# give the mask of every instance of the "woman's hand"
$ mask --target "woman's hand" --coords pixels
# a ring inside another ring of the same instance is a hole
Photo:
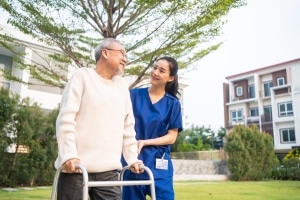
[[[144,146],[146,146],[146,140],[139,140],[137,141],[138,149],[138,153],[139,155],[141,151]]]

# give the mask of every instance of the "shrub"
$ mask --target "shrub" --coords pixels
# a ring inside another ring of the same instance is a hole
[[[274,179],[285,180],[300,180],[300,150],[298,149],[293,149],[288,152],[288,153],[284,158],[280,167],[276,168],[273,172],[273,175]]]
[[[279,162],[274,152],[272,137],[268,134],[260,132],[257,126],[253,125],[250,127],[239,125],[235,126],[231,132],[225,136],[227,141],[225,145],[225,150],[228,154],[229,157],[228,162],[228,166],[229,170],[232,174],[232,180],[259,180],[268,179],[272,177],[274,166],[278,166]]]

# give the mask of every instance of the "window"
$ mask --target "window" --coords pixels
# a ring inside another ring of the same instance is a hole
[[[293,109],[292,102],[284,102],[286,103],[282,103],[278,104],[278,112],[280,113],[278,113],[280,117],[283,116],[293,116]]]
[[[273,85],[272,81],[267,82],[263,83],[264,91],[264,96],[267,97],[271,95],[270,90],[271,87],[273,87]]]
[[[280,131],[281,143],[295,143],[296,141],[295,135],[295,131],[294,128],[289,128],[287,129],[281,129]]]
[[[250,116],[259,116],[258,109],[259,108],[250,108]]]
[[[7,56],[1,55],[0,56],[0,69],[3,70],[11,71],[12,69],[12,58]],[[9,89],[10,85],[10,81],[4,78],[2,75],[2,73],[4,72],[0,71],[0,88]]]
[[[263,107],[264,111],[264,115],[265,114],[271,115],[272,113],[272,109],[270,105],[266,106]]]
[[[235,122],[239,121],[243,121],[243,110],[238,110],[236,111],[231,111],[231,120],[233,121],[237,121]]]
[[[284,77],[281,77],[277,78],[277,86],[285,85],[285,82]]]
[[[243,90],[242,86],[238,86],[240,87],[236,87],[236,95],[238,96],[242,96],[243,94]]]
[[[248,87],[249,98],[255,98],[255,89],[254,84],[250,85]]]
[[[263,107],[264,113],[262,117],[262,121],[264,122],[268,122],[272,121],[272,108],[269,104],[268,106],[265,106]]]

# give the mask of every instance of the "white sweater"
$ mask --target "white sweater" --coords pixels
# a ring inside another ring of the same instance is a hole
[[[58,156],[54,166],[58,168],[69,159],[74,158],[80,159],[82,165],[86,168],[88,172],[101,172],[111,170],[123,168],[120,161],[122,152],[126,161],[129,165],[139,161],[137,158],[137,143],[135,138],[134,123],[134,119],[128,86],[127,82],[121,76],[116,76],[111,80],[105,79],[98,75],[94,69],[88,68],[79,68],[73,75],[67,84],[63,94],[58,117],[56,123],[56,133],[58,144]]]

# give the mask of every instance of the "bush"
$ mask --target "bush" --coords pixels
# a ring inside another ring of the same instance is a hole
[[[225,150],[228,154],[229,157],[228,162],[228,166],[229,170],[232,174],[232,180],[260,180],[267,179],[271,178],[274,167],[277,167],[279,162],[275,154],[273,145],[272,138],[269,134],[261,133],[256,125],[249,127],[239,125],[234,127],[230,133],[226,135],[226,139]]]
[[[300,180],[300,150],[298,149],[294,149],[290,151],[289,151],[282,161],[282,164],[273,171],[273,175],[274,179],[285,180]]]

